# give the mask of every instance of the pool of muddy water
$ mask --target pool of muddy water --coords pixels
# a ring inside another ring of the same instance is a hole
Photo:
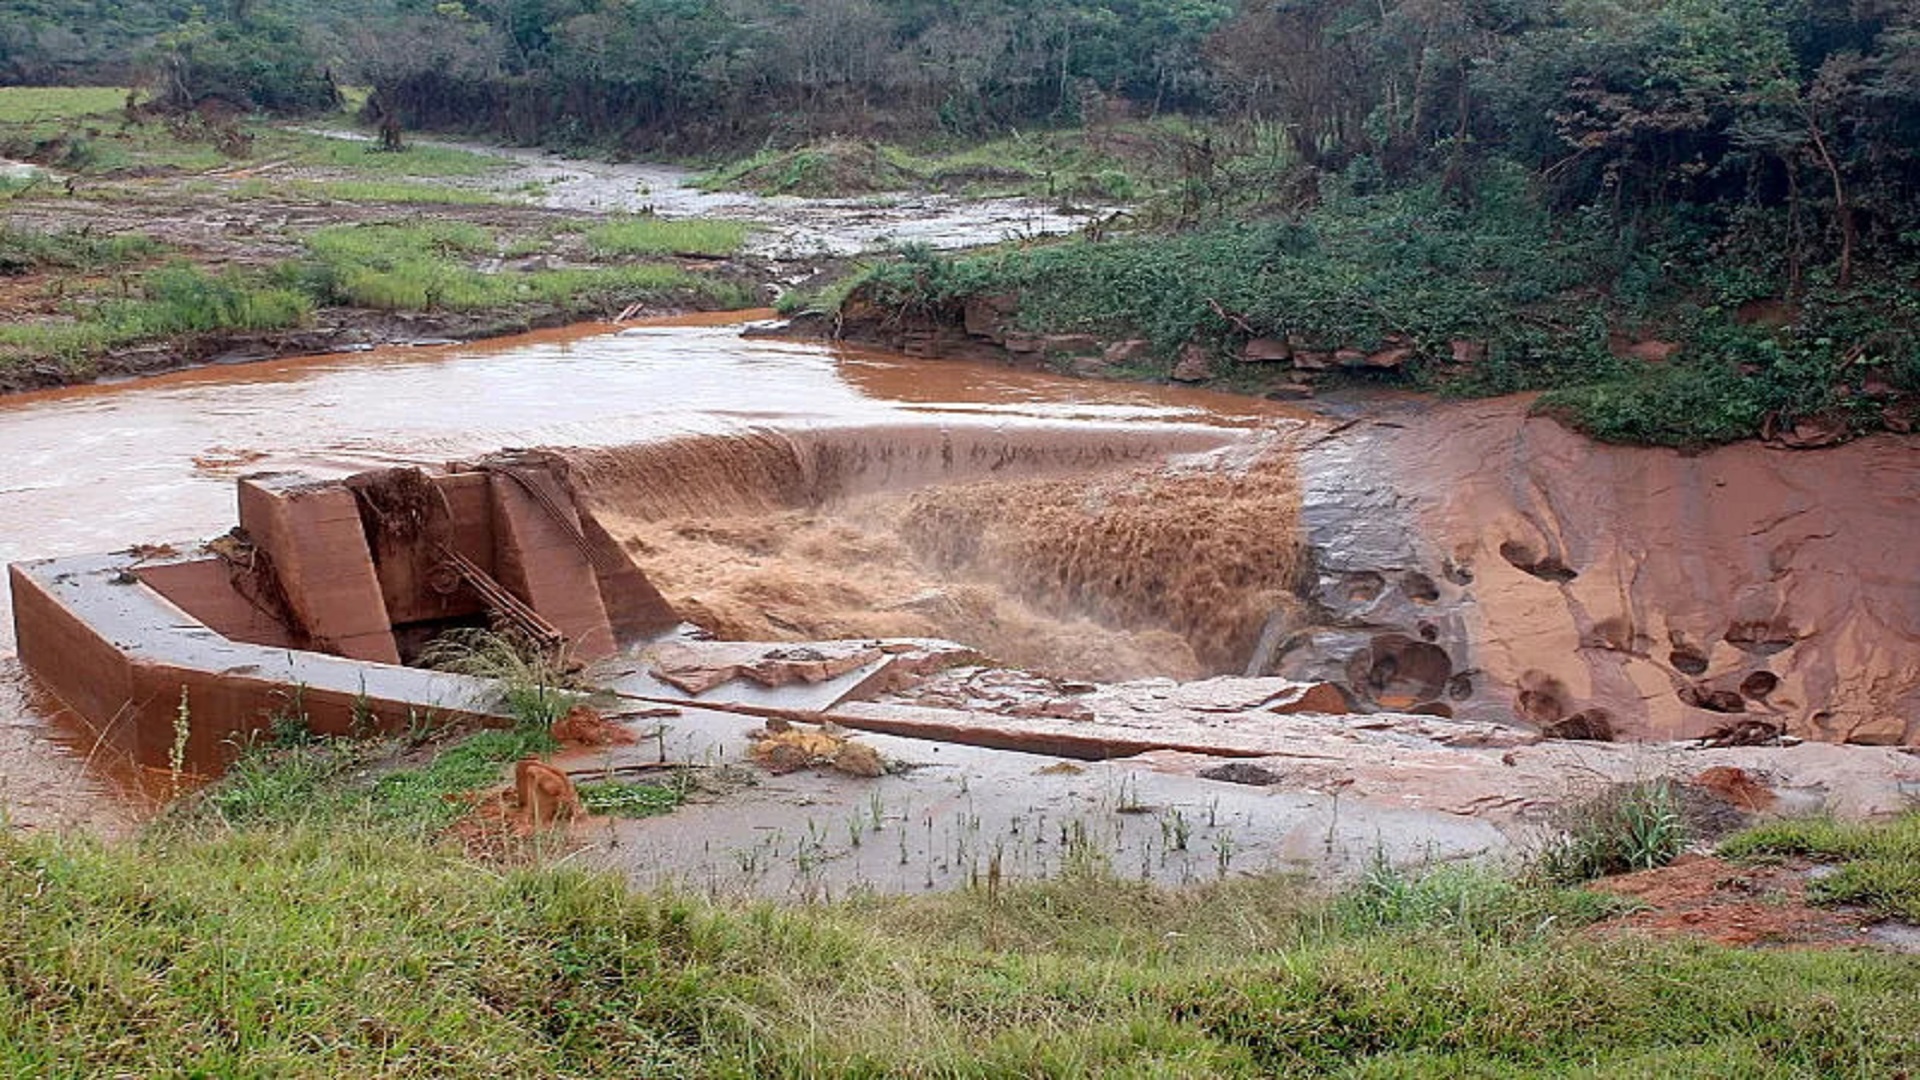
[[[297,470],[325,476],[396,464],[434,465],[507,447],[542,445],[606,450],[639,444],[705,446],[831,429],[843,443],[880,454],[900,430],[1033,431],[1088,448],[1080,457],[1098,464],[1102,441],[1163,431],[1167,447],[1204,449],[1293,416],[1269,403],[1191,390],[1074,380],[1003,367],[936,361],[746,336],[738,315],[660,321],[624,328],[586,326],[469,346],[395,349],[201,369],[128,383],[70,388],[0,399],[0,562],[207,539],[232,524],[235,477],[256,471]],[[946,501],[897,492],[854,501],[826,516],[804,507],[704,524],[696,502],[670,514],[612,510],[609,523],[673,598],[729,636],[811,637],[830,634],[971,633],[1011,659],[1091,677],[1149,673],[1186,675],[1210,664],[1178,635],[1151,628],[1130,635],[1048,609],[1045,596],[1010,597],[955,578],[996,564],[949,542],[968,514],[1025,514],[1076,498],[1077,485],[1037,478],[1015,496],[958,496]],[[20,824],[83,823],[106,829],[134,812],[120,796],[141,785],[102,748],[112,744],[36,705],[12,661],[12,615],[0,595],[0,799]],[[1119,485],[1098,498],[1139,504],[1140,531],[1162,545],[1181,541],[1151,519],[1150,500]],[[1047,543],[1011,540],[999,561],[1046,562]],[[1114,536],[1113,553],[1178,561],[1132,537]],[[1071,521],[1038,524],[1038,537]]]

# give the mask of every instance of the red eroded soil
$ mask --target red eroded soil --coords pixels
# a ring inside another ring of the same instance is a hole
[[[595,747],[632,744],[637,740],[634,733],[602,717],[597,711],[586,705],[576,705],[563,717],[552,724],[551,733],[554,739],[564,747]]]
[[[1859,915],[1810,905],[1806,898],[1809,863],[1793,861],[1771,866],[1740,866],[1714,857],[1689,855],[1664,868],[1617,876],[1592,883],[1591,888],[1640,901],[1648,909],[1596,925],[1591,932],[1602,935],[1642,932],[1660,938],[1698,938],[1733,946],[1780,945],[1838,947],[1867,944]]]

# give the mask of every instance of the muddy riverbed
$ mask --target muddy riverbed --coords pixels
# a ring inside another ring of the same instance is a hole
[[[748,255],[785,262],[836,258],[910,245],[948,249],[1071,232],[1113,212],[1116,207],[1012,197],[976,198],[944,193],[902,192],[842,198],[809,198],[699,189],[694,170],[661,163],[596,161],[532,149],[507,148],[428,139],[422,145],[450,147],[504,159],[511,167],[459,182],[461,186],[507,195],[523,195],[543,208],[584,213],[654,214],[666,218],[699,218],[745,221],[758,226],[747,242]],[[365,141],[366,135],[334,129],[312,129],[330,137]]]
[[[466,175],[402,182],[401,188],[448,188],[467,201],[419,204],[337,193],[367,178],[350,167],[301,163],[295,158],[242,159],[205,173],[162,167],[117,176],[72,176],[0,159],[0,178],[39,176],[40,181],[7,201],[6,226],[33,232],[145,236],[166,248],[146,264],[179,259],[212,273],[263,272],[299,264],[314,233],[335,227],[410,224],[423,219],[477,226],[495,239],[499,251],[462,257],[478,274],[502,275],[629,265],[637,258],[595,250],[583,236],[595,222],[631,215],[738,222],[750,226],[738,251],[656,255],[637,260],[683,271],[679,286],[557,298],[523,297],[477,308],[323,305],[297,327],[269,330],[230,330],[116,344],[80,364],[49,355],[0,365],[0,392],[104,378],[147,375],[203,363],[229,363],[393,344],[480,340],[594,319],[616,319],[772,301],[792,289],[817,289],[843,271],[849,259],[912,245],[954,249],[1072,231],[1113,208],[1065,205],[1023,198],[970,198],[941,193],[903,192],[857,198],[772,197],[697,189],[692,171],[669,165],[572,159],[538,151],[426,140],[418,144],[493,159],[494,166]],[[125,292],[138,267],[121,267],[118,281],[53,265],[0,278],[0,312],[25,323],[61,324],[86,297]],[[350,131],[312,130],[303,134],[365,141]]]

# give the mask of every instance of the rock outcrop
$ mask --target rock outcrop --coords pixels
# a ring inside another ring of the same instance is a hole
[[[1440,704],[1460,718],[1517,719],[1564,738],[1693,739],[1751,720],[1806,739],[1886,745],[1920,741],[1920,565],[1907,538],[1920,488],[1920,455],[1912,438],[1883,434],[1816,452],[1787,452],[1748,442],[1699,454],[1598,444],[1509,399],[1425,408],[1419,415],[1360,423],[1302,450],[1303,518],[1316,563],[1317,625],[1298,630],[1267,669],[1293,678],[1338,680],[1374,707],[1404,709]]]

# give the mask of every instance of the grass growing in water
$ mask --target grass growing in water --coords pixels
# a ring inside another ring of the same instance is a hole
[[[482,272],[472,262],[498,252],[498,242],[491,232],[468,224],[342,226],[319,230],[307,240],[311,255],[301,279],[308,288],[334,303],[385,310],[481,310],[530,303],[553,305],[577,313],[610,313],[636,301],[678,293],[703,296],[724,304],[741,299],[738,288],[666,265],[574,268],[553,270]]]
[[[690,219],[663,219],[646,215],[607,222],[587,229],[586,236],[589,247],[598,256],[687,254],[709,256],[729,256],[742,248],[749,227],[743,222]]]
[[[578,784],[578,791],[583,805],[588,813],[639,818],[669,813],[685,801],[686,793],[681,782],[655,783],[615,781],[599,781]]]

